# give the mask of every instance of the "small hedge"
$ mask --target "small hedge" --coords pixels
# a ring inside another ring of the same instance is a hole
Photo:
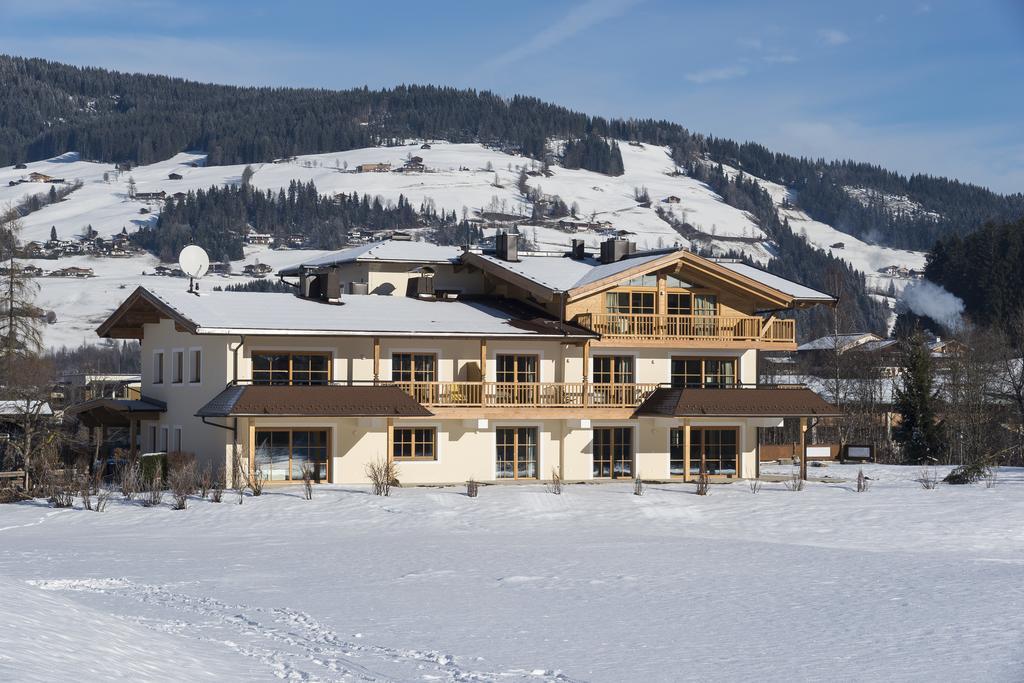
[[[171,452],[167,453],[156,453],[143,455],[140,459],[142,482],[150,482],[158,475],[161,482],[167,482],[169,474],[196,462],[196,457],[194,453],[184,452]]]

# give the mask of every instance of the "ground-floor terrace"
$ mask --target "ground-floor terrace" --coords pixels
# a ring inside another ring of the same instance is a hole
[[[143,429],[151,434],[152,450],[186,450],[230,472],[239,460],[245,471],[273,484],[301,480],[308,469],[317,481],[329,483],[365,483],[369,464],[389,460],[395,463],[402,484],[446,484],[475,480],[483,482],[544,482],[557,476],[566,482],[639,478],[656,481],[691,480],[703,473],[719,479],[754,478],[759,473],[758,430],[779,426],[784,417],[832,414],[835,410],[807,389],[658,389],[636,407],[578,409],[522,407],[466,408],[425,406],[413,399],[409,392],[398,386],[287,386],[237,385],[229,387],[199,412],[202,424],[194,436],[205,434],[209,445],[193,449],[177,435],[173,446],[166,444],[167,427],[155,421]]]

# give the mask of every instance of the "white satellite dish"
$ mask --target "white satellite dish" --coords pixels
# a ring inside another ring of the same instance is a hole
[[[182,249],[179,255],[179,266],[184,274],[188,276],[190,280],[188,292],[193,293],[198,293],[198,285],[194,281],[201,278],[208,272],[210,261],[207,253],[200,247],[196,245],[188,245]]]

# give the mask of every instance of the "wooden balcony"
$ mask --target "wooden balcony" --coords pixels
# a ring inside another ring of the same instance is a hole
[[[708,346],[742,346],[786,349],[795,348],[796,340],[795,321],[791,319],[763,318],[756,316],[708,316],[686,315],[630,314],[594,314],[587,313],[576,316],[574,322],[601,335],[602,340],[627,341],[631,343],[692,342]]]
[[[660,385],[656,384],[609,384],[464,382],[448,382],[398,383],[402,388],[419,403],[430,408],[635,408]]]

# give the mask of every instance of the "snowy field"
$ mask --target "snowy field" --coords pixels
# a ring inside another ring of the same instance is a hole
[[[322,486],[308,503],[297,488],[276,488],[239,506],[230,492],[221,505],[194,499],[185,512],[114,501],[105,513],[51,509],[39,500],[0,508],[0,680],[338,680],[393,681],[953,680],[1020,681],[1024,672],[1024,470],[1001,470],[997,486],[920,488],[917,469],[867,465],[872,489],[857,495],[851,483],[812,483],[801,493],[770,482],[755,496],[744,482],[713,487],[709,497],[696,497],[690,485],[651,485],[644,497],[632,496],[629,483],[569,487],[558,497],[539,486],[484,487],[474,500],[458,488],[399,489],[391,498],[376,498],[360,487]],[[834,464],[811,473],[852,480],[858,467]]]

